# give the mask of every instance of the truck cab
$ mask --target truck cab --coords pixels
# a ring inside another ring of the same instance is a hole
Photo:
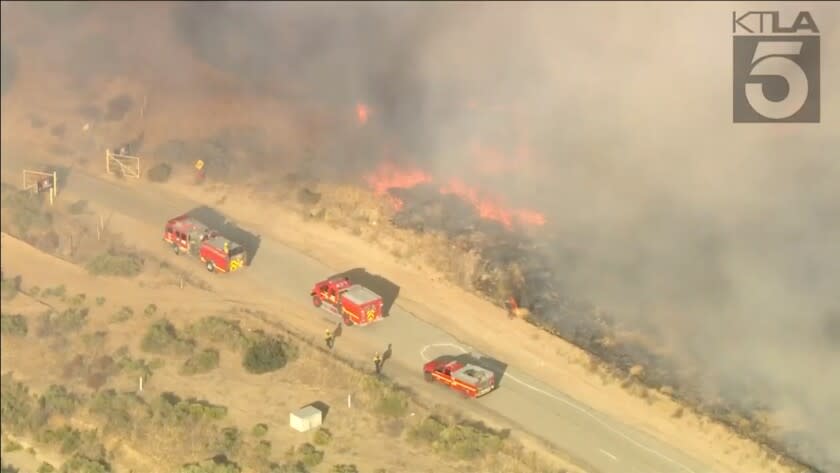
[[[459,392],[465,397],[474,398],[480,397],[492,391],[495,387],[495,374],[491,371],[478,365],[444,357],[427,362],[423,368],[426,381],[431,382],[437,382]]]

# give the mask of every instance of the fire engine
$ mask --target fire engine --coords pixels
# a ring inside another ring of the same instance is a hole
[[[459,392],[465,397],[476,398],[491,392],[495,386],[495,376],[493,372],[479,366],[454,359],[443,358],[427,362],[424,366],[424,379],[429,382],[436,382],[446,385]]]
[[[348,277],[328,279],[315,284],[310,294],[315,307],[324,309],[342,318],[345,325],[365,325],[378,320],[382,318],[383,301],[381,296],[361,285],[351,283]]]
[[[246,253],[244,247],[222,236],[217,232],[197,220],[186,215],[182,215],[168,221],[165,227],[163,239],[172,246],[173,250],[176,255],[184,253],[199,258],[210,272],[233,272],[244,266],[246,261]]]

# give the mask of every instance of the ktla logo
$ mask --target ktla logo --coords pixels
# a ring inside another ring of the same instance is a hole
[[[804,11],[798,13],[790,26],[781,26],[779,11],[751,11],[740,14],[733,11],[733,120],[737,123],[783,122],[794,123],[818,123],[820,119],[820,42],[819,31],[811,14]]]

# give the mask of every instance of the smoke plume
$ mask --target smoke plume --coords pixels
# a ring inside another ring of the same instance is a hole
[[[550,262],[565,295],[596,304],[623,326],[643,331],[701,387],[710,400],[721,397],[775,413],[779,438],[802,459],[827,470],[840,469],[840,422],[840,151],[839,12],[838,4],[800,3],[779,7],[785,24],[793,11],[811,10],[822,37],[822,120],[821,124],[747,125],[732,124],[732,10],[758,9],[753,4],[507,3],[426,4],[404,3],[335,3],[295,4],[215,2],[179,4],[170,9],[145,3],[133,17],[127,5],[86,6],[84,16],[51,15],[41,21],[50,28],[58,72],[110,74],[137,68],[155,72],[160,88],[188,83],[194,94],[212,97],[220,92],[203,81],[208,68],[233,78],[237,90],[314,110],[332,110],[336,115],[309,146],[338,174],[355,171],[360,178],[387,157],[399,165],[414,166],[443,181],[454,177],[517,206],[539,210],[547,219],[542,258]],[[82,20],[125,41],[117,47],[90,40],[74,52],[59,50]],[[34,31],[7,41],[5,18],[3,60],[16,41],[33,41]],[[364,106],[364,124],[355,120],[358,106]],[[23,68],[27,58],[18,56],[14,62]]]

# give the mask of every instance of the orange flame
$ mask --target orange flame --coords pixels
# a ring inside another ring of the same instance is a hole
[[[543,214],[532,210],[520,209],[507,209],[498,202],[498,199],[488,196],[482,196],[476,189],[469,186],[457,179],[452,179],[448,184],[440,189],[440,192],[444,194],[453,194],[458,196],[473,205],[480,217],[498,222],[511,230],[515,221],[519,223],[536,226],[541,226],[545,224],[546,220]]]
[[[396,165],[389,161],[383,161],[374,172],[364,178],[371,187],[376,195],[382,196],[385,195],[391,202],[396,210],[400,210],[403,206],[403,202],[399,199],[388,194],[388,190],[403,188],[401,189],[411,188],[423,183],[427,183],[432,181],[432,177],[422,171],[417,169],[405,170],[401,169]]]
[[[356,113],[359,124],[363,125],[367,123],[370,114],[370,110],[368,106],[364,104],[360,103],[356,107]]]

